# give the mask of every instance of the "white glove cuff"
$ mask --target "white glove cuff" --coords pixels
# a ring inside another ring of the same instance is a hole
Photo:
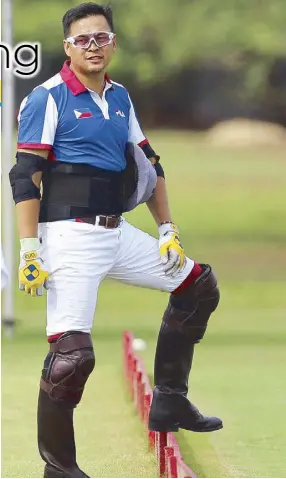
[[[175,224],[171,222],[168,223],[166,223],[159,225],[158,230],[160,236],[162,236],[168,232],[174,232],[179,233],[179,231]]]
[[[41,247],[40,246],[39,238],[25,238],[20,240],[21,247],[21,251],[32,251],[37,250]]]

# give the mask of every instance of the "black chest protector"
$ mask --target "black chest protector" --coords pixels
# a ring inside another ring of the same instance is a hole
[[[126,203],[135,190],[137,185],[138,177],[138,171],[133,157],[127,154],[126,157],[127,164],[125,169],[121,172],[116,172],[102,169],[85,164],[77,164],[58,161],[46,163],[43,173],[42,182],[42,193],[40,215],[39,222],[49,222],[67,219],[97,215],[121,215],[125,208]]]

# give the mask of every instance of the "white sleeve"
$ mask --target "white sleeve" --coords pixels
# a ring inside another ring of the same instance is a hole
[[[45,149],[52,150],[56,130],[58,121],[58,113],[55,101],[51,94],[44,87],[40,86],[33,90],[33,91],[29,96],[24,99],[21,105],[18,117],[19,126],[18,127],[18,148],[41,149]]]

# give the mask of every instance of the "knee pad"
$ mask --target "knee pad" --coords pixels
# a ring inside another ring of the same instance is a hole
[[[195,343],[199,342],[204,336],[209,318],[211,314],[217,307],[219,302],[220,296],[216,278],[209,265],[201,265],[203,272],[195,281],[182,290],[177,294],[172,294],[170,298],[169,305],[165,314],[164,321],[170,323],[174,329],[179,329],[189,336],[190,340]]]
[[[50,351],[45,359],[41,382],[41,388],[46,391],[52,400],[66,407],[74,408],[80,402],[87,379],[93,370],[95,365],[95,358],[92,341],[90,334],[74,331],[65,332],[56,342],[50,344]]]

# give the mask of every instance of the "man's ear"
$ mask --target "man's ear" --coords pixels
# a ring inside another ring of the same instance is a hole
[[[70,49],[71,45],[67,42],[64,40],[63,39],[63,44],[65,52],[68,57],[70,57]]]
[[[113,40],[113,51],[115,52],[117,48],[117,37],[115,33]]]

